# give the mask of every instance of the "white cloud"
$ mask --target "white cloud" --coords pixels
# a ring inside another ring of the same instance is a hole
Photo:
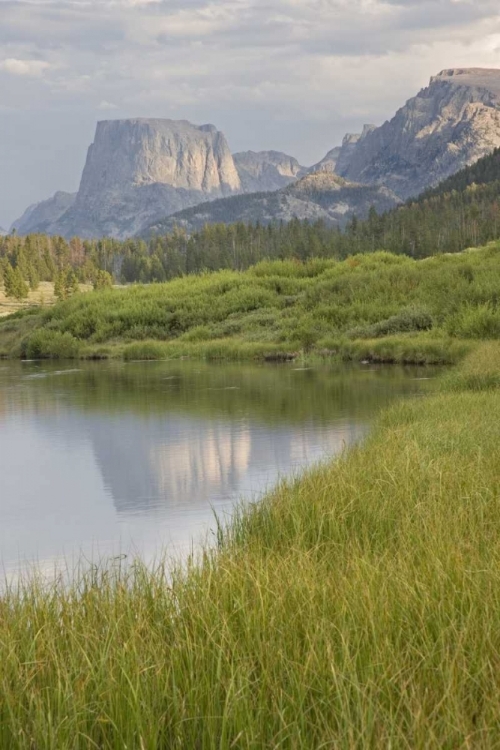
[[[37,78],[42,76],[44,72],[48,70],[51,67],[49,63],[41,60],[7,58],[3,60],[0,60],[0,70],[1,70],[16,76],[33,77]]]

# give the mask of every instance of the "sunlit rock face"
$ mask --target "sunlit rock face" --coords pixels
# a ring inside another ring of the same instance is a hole
[[[103,121],[98,123],[94,143],[90,146],[76,203],[85,203],[97,192],[121,191],[125,185],[140,185],[163,184],[174,188],[220,194],[240,190],[240,181],[226,139],[213,125],[196,126],[186,121],[177,121],[161,119],[136,119]]]
[[[449,69],[432,78],[429,85],[402,107],[392,119],[378,128],[371,129],[354,143],[345,144],[351,148],[337,161],[336,172],[348,180],[366,184],[377,184],[386,186],[403,199],[409,198],[436,184],[500,146],[500,69]]]

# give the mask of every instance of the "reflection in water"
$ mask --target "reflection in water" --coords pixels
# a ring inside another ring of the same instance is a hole
[[[158,363],[126,365],[86,365],[79,369],[16,363],[0,369],[0,557],[4,567],[16,566],[20,560],[54,561],[59,558],[137,552],[149,560],[163,549],[180,552],[213,523],[213,513],[227,514],[239,498],[256,498],[282,476],[289,475],[318,460],[337,453],[364,434],[373,414],[397,395],[419,393],[426,386],[413,371],[375,369],[299,370],[283,367],[204,366],[185,363]]]

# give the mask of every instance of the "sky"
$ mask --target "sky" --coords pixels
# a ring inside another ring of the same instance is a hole
[[[454,67],[500,67],[500,0],[0,0],[0,226],[6,228],[32,203],[50,196],[57,190],[76,191],[97,120],[133,117],[165,117],[214,124],[225,133],[232,151],[274,149],[292,154],[305,166],[316,162],[348,132],[358,132],[364,123],[381,124],[442,69]]]

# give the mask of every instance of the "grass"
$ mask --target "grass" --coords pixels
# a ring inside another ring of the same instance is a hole
[[[18,300],[6,297],[2,283],[0,285],[0,318],[28,308],[54,304],[56,301],[54,294],[54,284],[51,282],[40,282],[37,291],[30,290],[27,300]]]
[[[53,282],[40,282],[38,288],[34,291],[30,289],[27,300],[18,300],[6,297],[3,286],[0,283],[0,318],[22,310],[39,307],[52,306],[58,301],[54,294],[54,286]],[[90,285],[80,284],[80,291],[85,292],[91,289]]]
[[[127,569],[112,564],[80,574],[69,587],[61,582],[46,586],[32,577],[0,599],[0,747],[25,749],[152,748],[255,748],[496,748],[500,734],[500,454],[498,450],[500,407],[498,378],[481,379],[486,368],[492,374],[500,372],[500,344],[482,344],[446,379],[436,395],[405,401],[385,412],[369,439],[334,463],[327,463],[294,482],[283,484],[261,502],[240,511],[229,529],[219,528],[217,550],[206,550],[198,563],[177,571],[160,565],[152,573],[138,563]]]
[[[343,261],[316,259],[303,263],[292,261],[265,261],[242,273],[227,271],[185,277],[163,284],[129,287],[79,295],[47,309],[21,312],[0,322],[0,354],[8,357],[95,358],[158,359],[186,356],[210,359],[264,359],[318,355],[406,363],[454,363],[479,340],[499,338],[500,332],[500,243],[494,243],[484,248],[417,261],[404,256],[381,252],[350,257]]]

